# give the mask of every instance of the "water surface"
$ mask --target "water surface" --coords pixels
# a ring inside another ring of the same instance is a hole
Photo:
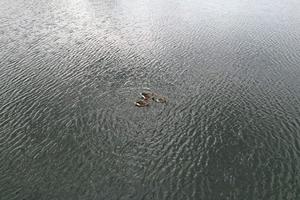
[[[190,199],[219,200],[263,199],[294,200],[300,199],[300,3],[296,0],[209,0],[205,1],[191,0],[49,0],[0,0],[0,199],[54,200],[143,200],[186,200]],[[139,109],[132,104],[143,90],[151,90],[169,97],[169,104],[153,104],[148,108]]]

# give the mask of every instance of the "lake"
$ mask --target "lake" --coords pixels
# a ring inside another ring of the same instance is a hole
[[[0,199],[7,200],[218,200],[300,200],[300,4],[297,0],[172,0],[0,0]],[[167,104],[153,103],[140,109],[133,104],[143,91],[151,91],[167,97]]]

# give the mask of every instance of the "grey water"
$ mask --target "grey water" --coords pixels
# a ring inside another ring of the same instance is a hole
[[[300,200],[300,1],[294,0],[112,0],[0,0],[0,200],[207,200]],[[145,108],[134,107],[134,103],[143,91],[152,91],[168,97],[167,104],[154,103]]]

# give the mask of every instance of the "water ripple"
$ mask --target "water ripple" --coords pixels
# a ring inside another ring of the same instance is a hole
[[[300,72],[299,3],[293,0],[257,1],[216,0],[204,2],[189,0],[184,2],[167,0],[141,1],[55,0],[51,1],[21,0],[14,1],[2,0],[0,7],[0,199],[175,199],[299,199],[300,134]],[[168,104],[152,104],[147,108],[136,108],[133,103],[145,89],[162,94],[168,98]]]

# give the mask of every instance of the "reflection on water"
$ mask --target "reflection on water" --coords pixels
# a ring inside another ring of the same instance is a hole
[[[205,1],[133,0],[86,0],[18,1],[1,0],[0,5],[0,189],[1,199],[145,199],[231,199],[299,199],[300,195],[300,137],[300,25],[300,3],[295,0],[256,1],[220,0]],[[152,104],[147,108],[138,108],[133,105],[137,95],[144,90],[151,90],[168,97],[168,104]]]

